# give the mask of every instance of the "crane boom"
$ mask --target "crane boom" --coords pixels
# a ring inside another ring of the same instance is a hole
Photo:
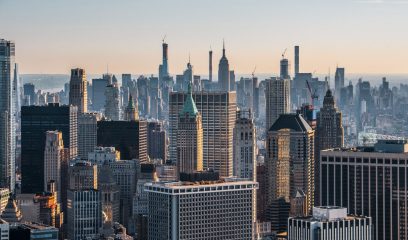
[[[287,48],[285,48],[284,52],[282,53],[282,57],[283,59],[287,50]]]

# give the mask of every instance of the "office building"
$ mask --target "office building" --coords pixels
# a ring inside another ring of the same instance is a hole
[[[132,95],[129,95],[129,97],[128,104],[125,110],[124,119],[126,121],[135,121],[139,120],[139,116],[138,107],[137,98],[136,100],[136,104],[133,100],[133,99]]]
[[[218,74],[218,78],[219,90],[228,92],[231,88],[230,83],[230,74],[229,63],[225,53],[225,44],[223,44],[223,49],[222,51],[223,53],[219,63]]]
[[[87,88],[87,81],[85,71],[84,69],[77,68],[71,70],[70,86],[69,97],[69,104],[78,107],[78,113],[83,113],[87,112],[88,103]]]
[[[337,67],[336,69],[335,76],[335,96],[336,100],[339,100],[340,98],[340,92],[343,87],[344,87],[345,75],[345,68],[341,68]]]
[[[369,240],[373,239],[372,233],[374,228],[370,217],[361,216],[347,215],[347,208],[331,206],[327,207],[313,207],[313,215],[308,217],[297,217],[289,218],[288,223],[288,240],[322,240],[326,239],[349,240]]]
[[[106,86],[105,91],[105,117],[111,120],[116,121],[120,120],[121,119],[120,112],[120,94],[118,85],[115,83],[111,83]]]
[[[115,147],[120,153],[120,159],[126,160],[137,159],[141,161],[148,161],[147,136],[147,122],[142,120],[136,121],[99,121],[97,124],[97,145],[104,147]]]
[[[11,196],[8,200],[7,204],[3,212],[1,213],[0,218],[9,223],[16,223],[21,221],[22,217],[21,211],[20,210],[16,203],[16,202]]]
[[[162,63],[159,67],[159,79],[162,80],[167,77],[169,77],[168,60],[168,44],[164,42],[164,38],[163,40],[162,47]]]
[[[129,226],[129,220],[132,216],[132,208],[133,198],[136,191],[137,175],[136,177],[137,169],[137,161],[133,160],[120,160],[118,161],[107,163],[112,172],[114,178],[116,182],[120,189],[120,222],[127,227]]]
[[[43,191],[47,192],[49,183],[52,182],[55,184],[55,190],[58,194],[58,203],[62,200],[61,196],[67,196],[62,193],[64,183],[62,181],[62,171],[67,168],[68,164],[69,158],[68,150],[64,147],[62,132],[58,131],[47,131],[46,135],[44,155],[44,176]]]
[[[165,131],[163,126],[163,122],[155,121],[149,121],[148,124],[148,155],[150,159],[160,159],[164,162],[166,162],[167,158],[167,151],[168,143],[166,131]]]
[[[177,159],[178,173],[190,173],[203,170],[203,131],[202,124],[201,115],[198,111],[192,96],[192,88],[191,83],[188,86],[188,90],[186,99],[184,103],[183,108],[179,115],[178,121],[177,140]]]
[[[90,163],[92,162],[84,161],[75,161],[69,166],[68,171],[69,180],[68,185],[68,189],[77,191],[91,189],[97,189],[98,176],[97,165]]]
[[[285,58],[282,58],[280,62],[280,78],[283,79],[290,79],[289,70],[289,60]],[[283,55],[282,57],[284,57]]]
[[[305,209],[310,212],[314,204],[314,132],[300,114],[282,114],[275,122],[268,131],[267,146],[267,156],[265,161],[268,177],[268,187],[267,191],[268,197],[268,205],[279,199],[283,199],[288,203],[296,196],[299,190],[304,192],[307,198]]]
[[[281,114],[290,113],[290,80],[286,79],[276,78],[265,79],[266,87],[265,91],[266,105],[266,129],[268,130]]]
[[[379,240],[384,239],[404,239],[408,238],[408,209],[406,204],[407,196],[406,190],[407,188],[406,178],[408,171],[406,167],[408,163],[408,144],[407,140],[380,140],[372,147],[340,148],[325,150],[321,151],[320,162],[321,171],[320,174],[320,204],[325,205],[346,207],[349,214],[367,216],[372,218],[374,228],[373,239]]]
[[[10,192],[9,188],[0,188],[0,215],[2,211],[3,212],[8,202],[8,200],[10,196]]]
[[[59,229],[51,226],[48,226],[44,224],[32,222],[24,222],[26,223],[22,223],[14,224],[10,225],[9,239],[12,240],[32,240],[36,239],[47,240],[59,240]]]
[[[27,106],[30,105],[36,105],[37,100],[36,102],[35,85],[32,83],[27,83],[23,85],[23,88],[24,96],[28,97]]]
[[[105,164],[105,163],[112,162],[116,161],[120,159],[120,152],[115,149],[115,147],[95,147],[94,151],[90,152],[88,155],[88,161],[99,166],[101,166]]]
[[[322,150],[334,148],[339,148],[343,147],[344,139],[344,131],[342,123],[342,113],[338,110],[336,106],[334,97],[330,89],[327,91],[323,101],[323,106],[317,114],[316,135],[316,149],[315,154],[316,158],[315,165],[315,179],[316,181],[315,185],[316,189],[319,189],[319,181],[318,181],[320,174],[319,170],[320,166],[320,151]]]
[[[229,82],[230,87],[230,91],[234,91],[236,90],[235,87],[236,83],[235,85],[236,81],[235,83],[235,71],[233,70],[231,70],[229,74],[230,76],[230,84]]]
[[[104,74],[103,78],[93,79],[92,80],[92,110],[101,112],[105,107],[106,98],[105,95],[105,89],[108,84],[108,79]]]
[[[16,88],[15,83],[19,80],[17,80],[15,60],[15,46],[14,42],[8,41],[0,38],[0,115],[0,186],[9,188],[13,193],[15,186],[15,159],[16,143],[15,139],[16,133],[16,126],[15,128],[16,120]]]
[[[294,55],[295,61],[294,59],[295,64],[294,68],[294,72],[295,78],[299,72],[300,66],[299,51],[299,46],[295,46],[294,49],[295,54]]]
[[[10,239],[9,236],[10,227],[9,223],[1,219],[0,220],[0,232],[1,236],[0,239],[3,240],[8,240]]]
[[[193,92],[193,99],[196,105],[198,111],[201,114],[203,130],[203,169],[211,169],[220,173],[220,176],[227,177],[233,175],[233,131],[235,123],[236,111],[236,92]],[[187,97],[187,93],[179,92],[170,93],[169,128],[170,147],[169,145],[170,159],[175,164],[177,160],[177,135],[179,114],[182,110],[185,101]]]
[[[213,55],[212,49],[210,49],[209,54],[209,81],[212,82],[213,80]]]
[[[235,124],[233,141],[234,141],[233,147],[234,149],[234,176],[239,178],[243,178],[252,180],[256,181],[256,148],[257,150],[256,141],[256,131],[251,110],[246,111],[238,111],[236,120]]]
[[[99,113],[90,112],[88,113],[78,114],[78,156],[83,159],[86,159],[89,153],[93,151],[97,145],[97,123],[101,117]]]
[[[46,225],[51,226],[58,228],[61,228],[63,223],[63,213],[61,212],[61,208],[60,204],[58,200],[59,193],[56,192],[56,187],[55,182],[51,181],[50,180],[47,190],[41,193],[37,193],[33,198],[34,203],[39,203],[39,222]],[[24,211],[23,214],[24,217]]]
[[[77,156],[77,107],[73,106],[59,106],[59,104],[50,104],[47,106],[23,106],[21,113],[21,160],[22,182],[22,193],[33,193],[42,192],[44,189],[44,157],[46,138],[46,131],[61,131],[64,146],[69,152],[69,160]]]
[[[110,223],[120,222],[120,187],[116,184],[116,180],[109,166],[106,164],[99,168],[98,179],[98,189],[101,194],[102,203],[102,207],[104,222],[112,222]]]
[[[256,212],[255,205],[255,190],[257,187],[257,183],[252,181],[242,181],[230,179],[219,180],[219,178],[205,176],[206,181],[199,184],[193,184],[189,181],[165,183],[160,182],[154,183],[145,183],[145,190],[148,194],[149,203],[148,210],[148,235],[150,240],[185,239],[255,239],[256,232],[255,227]],[[191,181],[195,181],[197,176],[187,176]]]

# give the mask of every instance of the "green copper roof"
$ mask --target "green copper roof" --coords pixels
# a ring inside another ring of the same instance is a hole
[[[182,111],[181,111],[180,115],[184,115],[188,113],[190,117],[191,116],[196,116],[198,113],[198,111],[195,103],[193,99],[192,92],[191,82],[190,84],[189,82],[188,89],[188,93],[185,100]]]
[[[128,106],[129,109],[133,109],[134,108],[134,104],[132,95],[130,93],[129,97],[129,101]]]

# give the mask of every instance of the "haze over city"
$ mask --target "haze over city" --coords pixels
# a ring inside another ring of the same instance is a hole
[[[337,65],[347,67],[348,73],[381,74],[407,73],[408,51],[406,45],[408,34],[405,30],[408,19],[406,1],[356,1],[352,0],[336,1],[314,0],[310,1],[230,0],[216,0],[196,1],[178,0],[170,1],[124,0],[119,2],[106,0],[38,1],[0,0],[0,33],[19,44],[16,60],[21,66],[20,73],[50,73],[69,74],[69,70],[74,67],[83,67],[90,73],[99,74],[105,72],[109,64],[109,71],[114,73],[129,72],[137,74],[149,74],[158,72],[157,63],[161,57],[160,45],[163,37],[167,34],[166,41],[171,47],[169,51],[169,71],[174,74],[181,73],[185,67],[189,54],[196,74],[207,74],[207,52],[212,47],[216,59],[221,56],[222,41],[224,38],[231,66],[239,74],[250,74],[256,65],[258,73],[277,73],[282,52],[288,47],[287,56],[293,57],[292,45],[301,45],[302,71],[327,74],[330,67],[333,71]]]

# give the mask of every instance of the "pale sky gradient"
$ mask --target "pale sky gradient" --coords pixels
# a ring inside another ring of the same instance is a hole
[[[15,41],[17,58],[22,73],[68,73],[72,67],[83,67],[89,73],[105,73],[107,63],[111,73],[157,73],[161,58],[161,39],[166,33],[169,46],[169,67],[172,74],[180,74],[185,67],[190,51],[195,73],[208,75],[208,51],[211,44],[214,54],[214,72],[216,73],[222,46],[222,39],[225,38],[228,58],[232,69],[239,73],[250,73],[256,64],[258,73],[278,72],[280,56],[285,47],[293,68],[293,46],[297,44],[301,46],[301,71],[308,72],[327,73],[329,68],[333,71],[337,64],[346,67],[347,73],[408,73],[408,1],[376,0],[370,1],[339,0],[149,0],[0,0],[0,37]]]

